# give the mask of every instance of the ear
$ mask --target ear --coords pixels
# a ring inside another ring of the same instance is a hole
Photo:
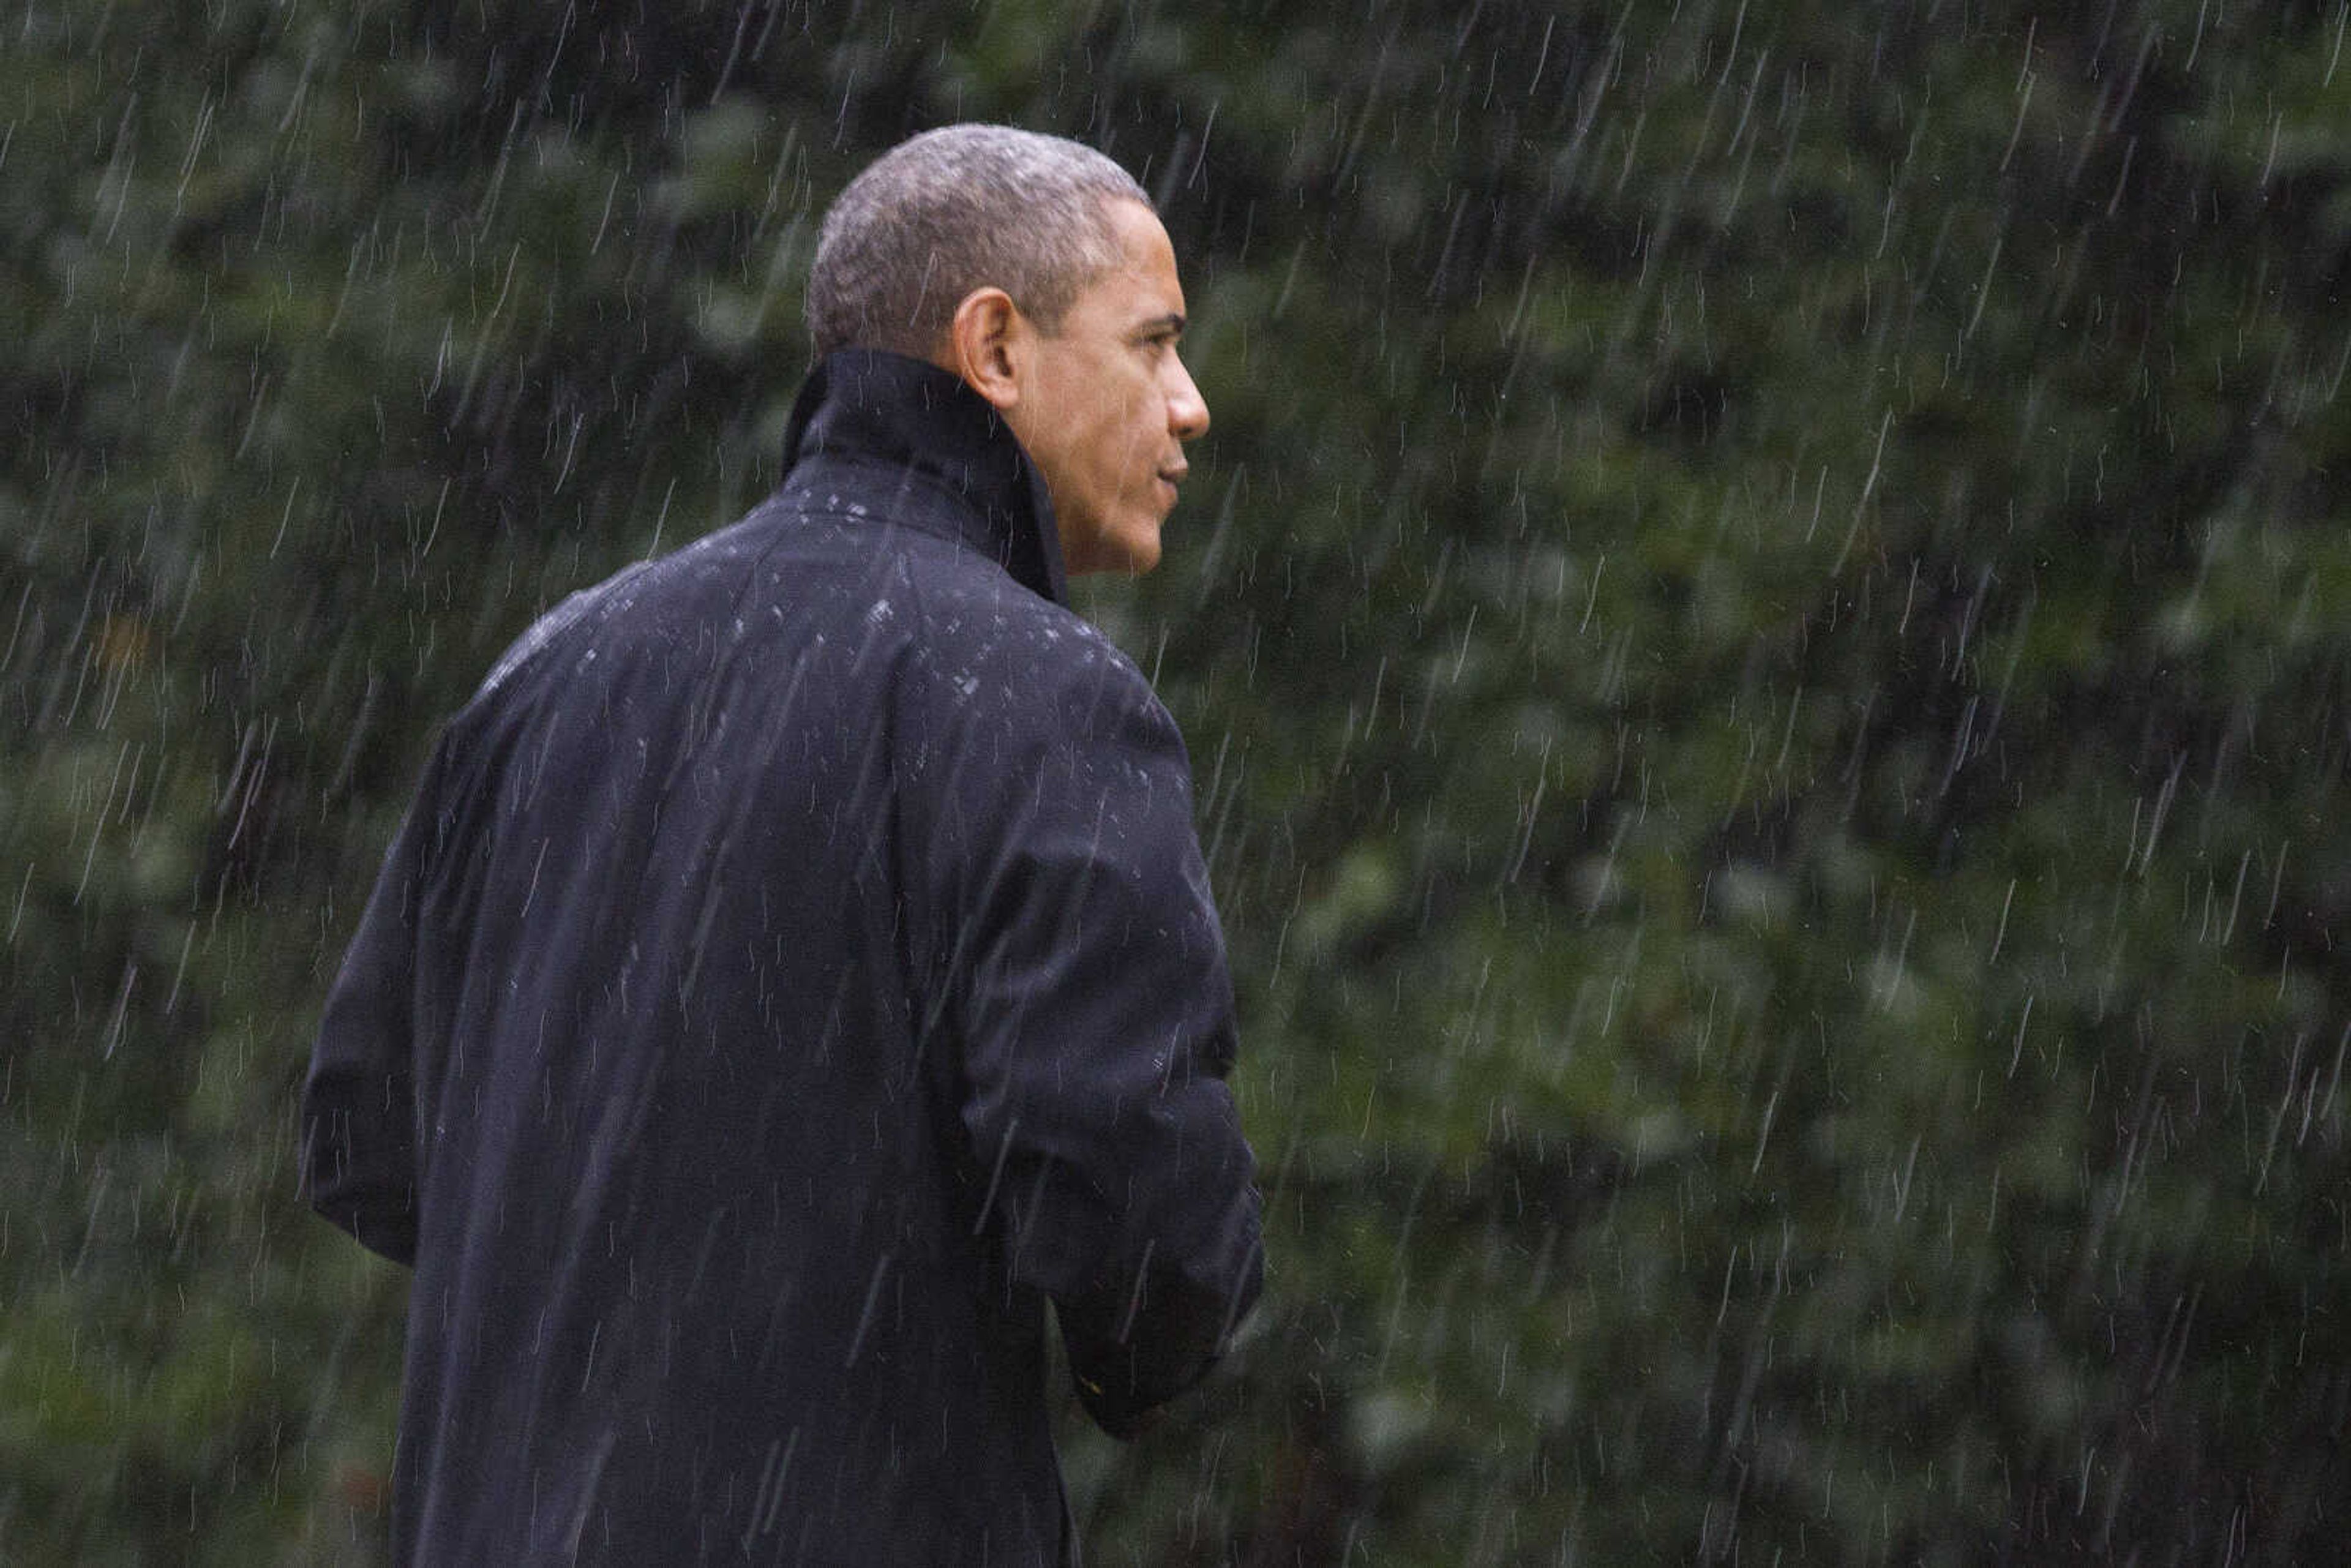
[[[1019,402],[1026,367],[1024,346],[1029,325],[1009,296],[999,287],[988,287],[971,291],[958,305],[949,326],[945,368],[952,370],[1000,413],[1008,411]]]

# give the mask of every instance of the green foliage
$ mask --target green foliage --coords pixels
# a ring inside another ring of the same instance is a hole
[[[1196,318],[1186,348],[1217,416],[1158,575],[1084,600],[1155,675],[1185,726],[1247,1019],[1239,1093],[1267,1171],[1272,1285],[1228,1377],[1132,1449],[1071,1431],[1072,1493],[1101,1562],[2320,1560],[2351,1485],[2346,1461],[2345,979],[2333,938],[2351,907],[2346,279],[2351,250],[2343,5],[1569,6],[671,5],[36,4],[0,65],[0,1558],[370,1561],[381,1548],[402,1283],[298,1211],[290,1109],[317,1005],[433,729],[517,629],[557,595],[727,519],[764,490],[804,352],[798,291],[824,203],[857,166],[912,129],[998,118],[1088,138],[1137,170],[1170,219]]]

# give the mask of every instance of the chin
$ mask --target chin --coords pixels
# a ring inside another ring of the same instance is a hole
[[[1107,533],[1092,539],[1081,552],[1064,547],[1066,570],[1073,576],[1116,572],[1136,577],[1153,570],[1161,561],[1162,549],[1157,525]]]

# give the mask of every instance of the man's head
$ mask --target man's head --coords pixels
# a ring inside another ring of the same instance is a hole
[[[1071,141],[1002,127],[961,125],[925,133],[895,148],[853,180],[824,221],[809,287],[808,322],[819,354],[855,345],[925,358],[956,372],[993,405],[1040,469],[1053,500],[1065,562],[1071,572],[1149,570],[1159,559],[1159,532],[1186,467],[1180,447],[1207,428],[1207,409],[1176,353],[1185,311],[1171,246],[1141,186],[1108,158]]]

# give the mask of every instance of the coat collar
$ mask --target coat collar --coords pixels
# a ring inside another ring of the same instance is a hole
[[[994,410],[956,375],[925,361],[884,351],[852,349],[829,354],[817,365],[796,400],[784,441],[784,488],[804,492],[813,487],[815,471],[831,461],[894,470],[901,480],[891,521],[959,540],[994,559],[1024,586],[1056,603],[1067,604],[1067,586],[1053,511],[1042,478]]]

